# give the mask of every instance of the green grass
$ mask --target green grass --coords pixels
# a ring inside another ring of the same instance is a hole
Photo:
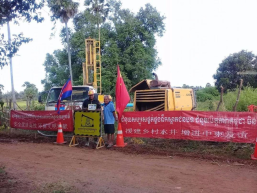
[[[26,109],[26,101],[17,101],[17,105],[24,110]]]
[[[20,108],[25,109],[26,109],[26,101],[18,100],[17,99],[17,104]],[[4,106],[5,108],[7,105],[5,101]]]
[[[42,110],[44,109],[44,105],[43,105],[39,103],[37,102],[39,101],[34,101],[33,103],[32,101],[32,106],[33,106],[31,110],[34,110],[35,107],[35,110]],[[18,110],[26,110],[26,101],[22,100],[17,100]],[[5,102],[4,107],[6,107],[6,103]]]

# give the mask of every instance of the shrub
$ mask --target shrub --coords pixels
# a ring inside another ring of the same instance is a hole
[[[204,102],[208,100],[211,100],[218,96],[219,96],[219,94],[218,90],[214,87],[207,87],[205,88],[200,90],[196,92],[197,102]]]
[[[214,97],[221,95],[220,94],[218,90],[217,91],[216,87],[207,87],[201,90],[200,91],[204,92],[213,96]]]
[[[45,109],[45,105],[41,104],[36,104],[33,106],[33,110],[38,111],[44,111]]]
[[[213,96],[207,93],[206,93],[199,91],[196,93],[197,102],[204,102],[208,100],[212,100],[213,98]]]

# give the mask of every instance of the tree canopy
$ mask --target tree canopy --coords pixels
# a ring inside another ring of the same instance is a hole
[[[244,86],[249,85],[255,88],[257,87],[257,76],[255,75],[246,75],[238,74],[239,72],[250,71],[256,71],[257,69],[257,63],[256,56],[251,52],[247,52],[249,51],[242,50],[242,51],[230,55],[222,61],[219,65],[219,67],[213,77],[216,81],[215,85],[219,88],[223,85],[224,89],[229,89],[234,90],[238,85],[241,79],[245,80],[244,81]]]
[[[106,5],[108,2],[108,16],[106,16],[106,20],[102,20],[100,28],[101,36],[102,78],[102,83],[103,93],[110,94],[114,94],[115,90],[116,74],[116,66],[119,64],[125,83],[128,88],[137,83],[143,79],[152,77],[152,71],[162,64],[157,55],[158,53],[155,48],[156,40],[156,36],[162,36],[165,30],[164,19],[166,18],[160,14],[155,8],[148,4],[141,8],[136,14],[127,9],[121,9],[121,2],[114,0],[110,0],[108,1],[98,1]],[[83,83],[82,78],[82,63],[85,62],[85,39],[89,37],[93,38],[97,38],[97,19],[92,11],[88,7],[86,10],[76,15],[73,21],[75,31],[71,35],[70,41],[71,45],[71,56],[74,79],[74,85],[78,85]],[[67,80],[68,68],[67,52],[65,49],[55,50],[53,54],[47,54],[46,59],[44,64],[46,73],[46,78],[42,82],[46,90],[53,86],[60,86]],[[61,37],[66,37],[62,30]]]
[[[31,82],[23,82],[25,83],[21,86],[25,87],[24,92],[25,98],[26,96],[27,104],[27,109],[28,111],[31,107],[31,102],[34,100],[38,93],[38,90],[35,85],[30,83]]]
[[[74,2],[71,0],[47,0],[48,4],[48,8],[49,7],[51,12],[52,12],[51,20],[54,21],[59,20],[59,18],[62,23],[68,23],[69,19],[73,17],[77,13],[79,4],[80,3]]]
[[[38,92],[38,88],[37,90],[36,85],[32,84],[29,82],[23,82],[25,83],[21,86],[25,87],[24,92],[25,96],[30,99],[31,99],[35,98]]]
[[[37,22],[42,22],[44,18],[40,16],[40,12],[37,12],[45,5],[43,4],[44,0],[10,0],[3,0],[1,1],[0,2],[0,26],[2,26],[12,21],[14,24],[18,24],[20,20],[22,20],[27,22],[31,22],[33,20]],[[18,34],[14,34],[10,45],[8,41],[6,41],[3,33],[0,33],[0,67],[2,68],[3,66],[8,64],[7,59],[7,58],[12,57],[18,52],[19,48],[23,43],[27,43],[31,41],[33,39],[24,37],[22,33]]]
[[[104,0],[85,0],[85,6],[87,7],[86,10],[90,12],[94,18],[95,21],[97,25],[97,30],[96,35],[97,33],[100,41],[100,24],[104,22],[105,22],[108,17],[110,10],[110,4]]]

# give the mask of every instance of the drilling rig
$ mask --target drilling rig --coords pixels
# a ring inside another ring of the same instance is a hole
[[[100,45],[100,41],[96,41],[95,39],[91,39],[89,36],[89,38],[85,40],[85,53],[86,61],[87,62],[83,63],[83,85],[87,85],[92,86],[96,89],[97,93],[101,94],[102,93],[101,80],[101,56]]]
[[[89,38],[85,40],[85,52],[86,62],[82,64],[83,68],[83,85],[87,85],[91,86],[95,89],[98,94],[98,99],[100,102],[104,102],[103,101],[104,96],[102,94],[101,75],[101,56],[100,41],[98,41],[89,37]]]
[[[100,41],[96,41],[96,40],[89,37],[88,39],[85,39],[85,55],[86,59],[85,60],[86,62],[82,64],[83,74],[83,85],[79,86],[72,86],[72,101],[70,96],[61,102],[61,110],[65,110],[69,106],[77,106],[81,108],[82,108],[83,101],[88,97],[88,91],[93,89],[96,94],[95,93],[95,97],[102,103],[104,102],[104,95],[101,95],[102,91],[101,80],[101,60]],[[46,100],[45,110],[56,110],[57,108],[56,104],[61,91],[62,87],[53,87],[48,91],[47,102]],[[38,102],[42,102],[41,97],[40,95]]]

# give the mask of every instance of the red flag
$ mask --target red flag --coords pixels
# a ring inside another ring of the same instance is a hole
[[[127,90],[122,77],[120,71],[118,64],[117,67],[117,73],[116,90],[116,112],[117,110],[119,121],[121,118],[121,116],[123,112],[126,107],[126,106],[130,100],[130,97]]]

